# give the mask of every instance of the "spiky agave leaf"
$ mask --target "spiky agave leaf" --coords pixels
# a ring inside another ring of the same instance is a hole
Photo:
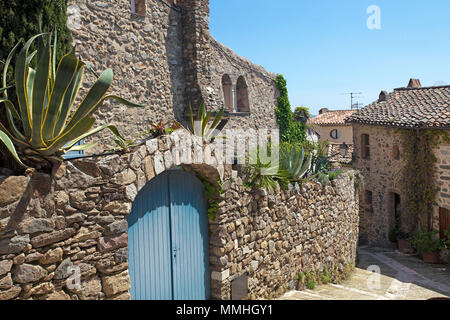
[[[143,105],[134,103],[115,95],[106,94],[112,82],[113,74],[111,69],[105,70],[98,78],[76,110],[72,111],[83,77],[85,63],[77,59],[73,53],[64,56],[56,69],[55,51],[56,39],[54,39],[52,51],[52,35],[47,33],[40,33],[27,41],[16,59],[15,84],[18,106],[17,110],[7,96],[6,76],[10,62],[19,44],[14,47],[5,63],[2,82],[3,90],[0,91],[4,96],[0,101],[6,108],[7,119],[10,130],[0,123],[0,127],[12,142],[24,150],[34,150],[33,157],[40,157],[52,161],[56,159],[62,160],[61,155],[70,150],[80,140],[107,128],[111,130],[116,136],[120,136],[116,127],[107,124],[91,130],[95,120],[92,115],[105,100],[113,100],[131,107],[142,107]],[[37,38],[39,42],[37,52],[28,53],[30,46]],[[37,59],[37,66],[34,70],[28,66],[36,55]],[[13,117],[22,121],[22,130],[16,127]],[[44,35],[48,35],[47,45],[43,40]],[[85,150],[89,145],[74,148]]]

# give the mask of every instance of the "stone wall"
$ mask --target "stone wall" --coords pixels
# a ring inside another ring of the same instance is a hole
[[[407,199],[403,187],[404,181],[402,172],[405,165],[404,151],[402,149],[402,135],[394,128],[353,124],[355,146],[353,167],[361,172],[365,179],[365,186],[361,195],[360,208],[360,234],[362,242],[385,246],[389,245],[388,233],[395,224],[393,201],[393,193],[400,195],[400,206],[402,231],[408,232],[410,228],[407,217],[408,209],[403,199]],[[446,144],[442,144],[436,150],[435,154],[438,159],[437,164],[437,185],[440,189],[436,198],[437,205],[433,209],[432,225],[435,230],[439,230],[439,207],[450,208],[450,196],[446,199],[450,186],[448,179],[450,175],[449,158],[449,151],[450,147]],[[361,134],[368,134],[370,138],[370,159],[362,159],[361,154]],[[366,204],[366,191],[372,191],[372,204]],[[399,160],[394,158],[394,146],[399,148]]]
[[[180,120],[185,110],[185,86],[183,68],[183,46],[181,13],[174,10],[157,0],[146,0],[147,15],[143,16],[131,13],[131,0],[108,1],[70,0],[68,12],[69,25],[73,34],[73,42],[77,54],[83,61],[90,62],[97,72],[112,68],[114,72],[114,80],[110,90],[125,98],[146,105],[146,109],[136,108],[129,108],[114,102],[105,102],[96,113],[97,124],[110,123],[117,125],[124,136],[132,138],[150,128],[150,123],[156,123],[160,120],[168,121],[176,119]],[[88,73],[89,77],[85,79],[82,94],[92,85],[94,77]],[[111,144],[110,135],[106,132],[100,135],[102,143]]]
[[[146,15],[131,14],[131,0],[103,1],[69,0],[68,22],[73,34],[73,42],[77,54],[82,60],[90,63],[98,73],[108,68],[113,68],[114,76],[111,91],[127,99],[144,104],[145,108],[129,108],[114,102],[105,102],[96,113],[97,125],[105,123],[115,124],[126,138],[136,139],[137,135],[151,128],[151,123],[156,123],[160,120],[167,122],[175,119],[185,124],[189,104],[195,110],[203,99],[208,109],[216,111],[225,104],[221,87],[222,76],[227,73],[236,78],[241,75],[245,77],[249,90],[250,114],[232,116],[229,127],[250,128],[277,128],[274,111],[278,92],[273,81],[275,76],[244,58],[240,57],[211,38],[209,31],[209,0],[184,0],[176,2],[179,7],[169,7],[174,1],[166,1],[167,5],[161,0],[146,0]],[[106,131],[97,135],[94,139],[108,145],[113,144],[110,133]],[[88,71],[81,92],[81,96],[92,86],[94,78]],[[98,147],[88,151],[92,153],[99,153],[102,149]]]
[[[4,169],[0,178],[0,300],[13,299],[129,299],[127,216],[131,211],[133,201],[139,191],[155,176],[180,164],[211,182],[216,183],[218,176],[222,178],[224,192],[219,200],[219,211],[216,221],[210,221],[211,236],[210,241],[212,298],[230,299],[230,281],[246,271],[250,277],[249,286],[253,297],[270,297],[284,292],[297,271],[319,270],[324,266],[340,268],[347,263],[354,263],[358,228],[358,201],[351,172],[344,175],[326,189],[310,182],[291,190],[267,194],[261,191],[255,193],[245,188],[230,165],[221,165],[221,157],[214,145],[200,147],[210,152],[205,165],[195,160],[199,146],[195,144],[189,148],[178,149],[182,130],[169,136],[150,140],[130,153],[99,158],[68,161],[54,168],[51,175],[28,170],[25,176],[12,176]],[[80,270],[81,282],[79,288],[70,285],[71,273]]]
[[[229,181],[224,182],[224,193],[217,222],[212,224],[213,236],[211,240],[213,257],[212,262],[212,297],[219,299],[231,299],[231,281],[247,272],[249,279],[249,291],[252,298],[273,298],[295,288],[294,278],[299,271],[321,273],[326,265],[328,270],[336,270],[339,274],[348,265],[355,263],[358,237],[358,196],[354,186],[353,171],[349,171],[327,187],[307,182],[300,186],[292,186],[289,191],[277,191],[268,195],[264,190],[253,192],[242,186],[239,177],[235,182]]]
[[[437,182],[439,189],[436,201],[438,206],[443,208],[450,209],[450,144],[446,143],[443,143],[436,149],[435,154],[437,158]]]

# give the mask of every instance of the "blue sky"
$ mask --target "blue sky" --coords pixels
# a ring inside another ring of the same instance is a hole
[[[316,1],[296,0],[210,0],[211,17],[210,30],[213,37],[239,54],[263,66],[269,71],[283,74],[287,80],[290,100],[293,108],[303,105],[309,107],[314,115],[322,107],[333,109],[346,109],[350,107],[350,97],[342,93],[355,92],[363,92],[359,102],[366,105],[377,99],[380,91],[406,86],[410,78],[419,78],[424,86],[432,86],[438,83],[450,84],[450,0],[431,0],[427,1],[415,0],[320,0]],[[377,5],[381,11],[381,30],[368,30],[366,22],[369,17],[365,10],[371,5]]]

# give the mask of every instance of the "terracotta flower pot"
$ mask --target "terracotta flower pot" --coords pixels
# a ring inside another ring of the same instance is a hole
[[[422,258],[424,262],[429,263],[436,264],[440,262],[439,256],[439,252],[435,251],[437,252],[430,253],[426,252],[422,252]]]
[[[411,253],[413,252],[413,248],[411,243],[409,240],[403,239],[399,239],[398,241],[398,245],[399,251],[400,251],[404,253]]]
[[[391,242],[392,248],[396,250],[399,248],[398,242]]]

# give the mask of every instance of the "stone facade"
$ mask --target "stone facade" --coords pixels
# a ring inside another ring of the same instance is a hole
[[[358,196],[354,186],[355,179],[351,170],[326,187],[313,183],[305,183],[301,186],[291,186],[289,191],[278,191],[270,195],[263,191],[253,192],[242,186],[239,177],[236,182],[228,181],[224,182],[223,200],[217,222],[212,224],[213,236],[211,241],[213,257],[211,261],[212,279],[212,293],[214,298],[223,299],[231,299],[231,282],[246,272],[249,278],[249,292],[253,298],[274,298],[293,288],[295,275],[299,272],[321,272],[325,266],[330,270],[344,271],[344,266],[355,263],[359,221],[358,212]]]
[[[402,136],[396,128],[359,124],[353,124],[353,129],[355,146],[353,167],[361,172],[364,177],[365,184],[360,203],[360,235],[362,243],[369,243],[374,245],[389,246],[388,232],[395,224],[395,195],[399,196],[399,209],[400,221],[403,232],[408,232],[412,227],[407,217],[408,211],[406,205],[402,199],[407,199],[403,187],[405,183],[402,172],[406,163],[403,155],[402,144]],[[437,184],[440,189],[436,199],[437,204],[433,209],[432,225],[435,230],[439,230],[439,207],[450,209],[450,199],[446,197],[449,190],[449,181],[445,179],[450,176],[449,158],[449,148],[448,144],[442,144],[436,150],[435,154],[438,159],[437,164]],[[365,160],[362,156],[362,134],[369,134],[370,158]]]
[[[239,56],[215,41],[209,34],[209,0],[188,0],[176,1],[176,8],[171,1],[146,0],[145,15],[131,13],[131,0],[103,1],[69,0],[68,19],[73,35],[73,42],[77,54],[84,61],[91,63],[97,72],[111,67],[114,72],[114,81],[111,87],[112,92],[131,100],[147,105],[144,109],[128,108],[113,102],[105,102],[96,113],[97,125],[105,123],[114,123],[125,137],[135,139],[137,135],[151,128],[149,124],[164,121],[176,120],[184,124],[190,104],[195,111],[203,99],[209,110],[216,111],[225,104],[222,87],[222,77],[228,73],[235,81],[241,75],[247,84],[250,113],[230,116],[230,127],[249,128],[277,128],[274,111],[278,92],[273,83],[274,75],[269,73],[262,68]],[[111,144],[111,134],[105,131],[93,139],[100,139],[101,144]],[[85,80],[83,94],[92,85],[94,77],[90,74]],[[97,148],[90,151],[98,153],[102,150]]]
[[[131,211],[133,201],[139,191],[155,176],[180,164],[211,182],[216,183],[218,176],[222,178],[224,192],[219,200],[217,221],[210,221],[211,293],[215,299],[230,299],[230,281],[245,272],[249,274],[249,288],[253,297],[269,297],[283,293],[297,271],[319,270],[325,265],[342,269],[344,264],[354,264],[358,231],[358,200],[351,171],[325,188],[311,183],[269,195],[263,191],[255,192],[246,189],[230,165],[221,165],[219,149],[212,145],[200,147],[210,153],[207,164],[191,164],[198,151],[198,144],[182,150],[176,147],[183,131],[177,131],[171,135],[151,140],[127,154],[91,159],[68,161],[55,168],[50,176],[30,169],[25,176],[8,176],[4,170],[0,182],[0,299],[129,299],[127,216]],[[74,280],[79,270],[81,281],[77,287]]]

